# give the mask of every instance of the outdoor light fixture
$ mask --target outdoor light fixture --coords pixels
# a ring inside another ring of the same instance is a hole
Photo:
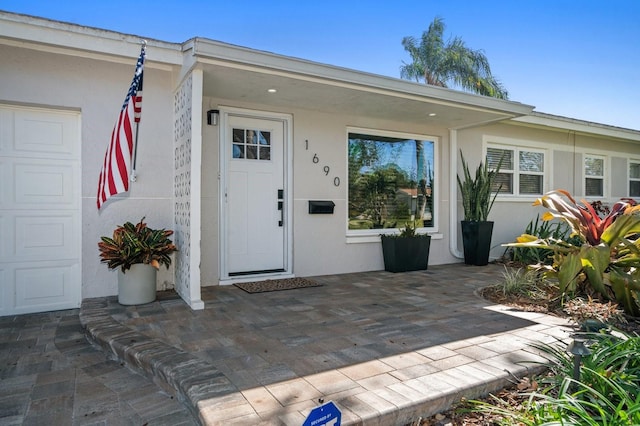
[[[213,110],[208,110],[207,113],[207,124],[217,126],[218,124],[219,114],[219,110],[215,109]]]
[[[576,382],[580,382],[580,369],[582,358],[583,356],[587,356],[591,354],[591,352],[585,344],[586,339],[584,337],[574,334],[573,337],[573,342],[569,344],[566,351],[574,356],[573,362],[574,360],[573,378]]]

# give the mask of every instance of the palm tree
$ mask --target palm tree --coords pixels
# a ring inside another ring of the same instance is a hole
[[[458,36],[444,43],[443,34],[445,26],[441,17],[436,17],[419,40],[411,36],[403,38],[402,43],[403,47],[411,56],[413,62],[401,66],[401,78],[418,81],[424,80],[426,84],[445,87],[449,84],[477,94],[504,99],[508,99],[508,93],[498,80],[492,75],[488,61],[482,50],[470,50]]]

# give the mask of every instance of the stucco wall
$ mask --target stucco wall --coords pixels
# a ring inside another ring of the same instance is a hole
[[[203,286],[217,285],[219,280],[219,220],[219,183],[218,179],[219,167],[219,126],[207,125],[206,112],[217,107],[210,98],[203,98],[202,156],[202,167],[201,224],[202,228],[201,249],[201,281]]]
[[[143,111],[140,129],[137,167],[138,181],[131,184],[129,193],[107,202],[99,214],[96,207],[96,195],[98,176],[114,124],[133,76],[135,58],[124,64],[4,46],[0,46],[0,101],[58,109],[72,109],[81,111],[82,201],[82,298],[117,294],[117,278],[115,273],[99,262],[97,243],[101,235],[111,235],[113,227],[126,221],[136,222],[144,216],[149,225],[156,228],[172,228],[173,222],[173,164],[172,147],[173,121],[172,108],[173,102],[172,73],[148,67],[145,71]],[[158,276],[159,286],[173,282],[173,272],[162,269]]]
[[[610,205],[622,197],[628,196],[627,158],[638,157],[640,150],[638,145],[609,138],[583,135],[568,130],[562,131],[508,124],[495,124],[458,132],[458,146],[463,152],[473,171],[482,157],[488,143],[494,142],[546,149],[546,165],[550,173],[546,176],[545,191],[556,189],[566,189],[578,200],[584,198],[584,178],[583,171],[585,154],[605,156],[605,197],[590,197],[588,201],[600,200]],[[544,212],[544,208],[530,206],[537,197],[531,196],[510,196],[504,195],[498,197],[489,218],[495,222],[491,254],[493,258],[501,256],[505,249],[501,244],[511,242],[524,231],[528,223]],[[461,203],[459,203],[458,218],[462,220],[463,214]],[[460,237],[457,246],[462,247]],[[461,164],[458,158],[459,168]]]
[[[374,120],[364,117],[339,115],[307,110],[292,110],[248,103],[239,103],[217,98],[203,98],[203,110],[218,109],[225,106],[291,114],[293,118],[293,232],[293,272],[299,276],[307,276],[383,269],[381,246],[379,241],[359,243],[347,238],[347,150],[346,143],[348,126],[363,128],[424,134],[438,138],[440,156],[436,178],[439,192],[438,234],[432,241],[429,262],[433,265],[460,261],[449,253],[449,220],[448,173],[449,157],[448,132],[445,128],[430,127],[422,124]],[[218,281],[218,214],[219,202],[218,179],[218,127],[203,126],[203,199],[202,278],[203,285],[215,285]],[[308,210],[308,200],[330,200],[336,203],[334,215],[309,215]],[[324,174],[323,166],[330,166],[329,176]],[[340,177],[340,186],[334,185],[334,177]],[[320,160],[316,165],[312,160],[315,153]]]

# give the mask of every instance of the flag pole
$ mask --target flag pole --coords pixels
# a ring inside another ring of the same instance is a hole
[[[132,171],[130,177],[130,182],[136,182],[137,178],[136,171],[137,153],[138,141],[139,123],[141,118],[140,115],[140,109],[139,111],[141,100],[139,97],[138,93],[136,93],[136,100],[134,104],[135,111],[135,120],[136,126],[134,146],[132,167]],[[143,39],[139,42],[142,44],[142,49],[146,50],[147,41]],[[143,75],[141,75],[139,86],[139,91],[142,91],[142,87]]]

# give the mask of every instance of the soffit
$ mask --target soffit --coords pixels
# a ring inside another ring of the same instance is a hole
[[[428,122],[449,128],[462,128],[522,116],[530,113],[534,108],[527,105],[365,73],[241,47],[206,39],[194,38],[180,45],[150,39],[147,51],[147,66],[169,70],[182,63],[183,73],[194,65],[202,68],[204,76],[204,95],[208,96],[275,106],[293,110],[297,108],[342,114],[365,115],[369,117],[407,122]],[[23,15],[0,12],[0,44],[88,58],[127,63],[139,53],[140,37]],[[271,87],[279,91],[274,94],[266,92]]]
[[[204,39],[193,39],[185,48],[185,55],[192,55],[195,61],[185,58],[185,62],[194,62],[204,73],[204,96],[257,103],[292,109],[297,108],[341,114],[362,115],[373,118],[388,119],[404,122],[424,122],[449,128],[463,128],[524,115],[530,113],[534,107],[514,102],[507,101],[385,77],[239,47]],[[271,88],[277,89],[277,93],[268,93]]]

